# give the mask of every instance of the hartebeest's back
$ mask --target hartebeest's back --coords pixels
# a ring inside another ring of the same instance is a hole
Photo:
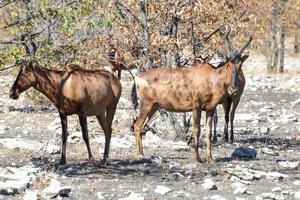
[[[186,112],[192,110],[195,103],[203,104],[204,108],[210,105],[206,105],[205,102],[210,102],[219,101],[223,94],[219,94],[217,91],[221,91],[224,89],[224,85],[220,84],[217,80],[225,76],[220,76],[214,72],[222,69],[216,69],[207,64],[201,64],[194,67],[182,69],[166,68],[153,69],[136,78],[136,82],[138,94],[139,97],[147,98],[155,103],[157,102],[160,106],[169,111],[176,112]]]
[[[85,111],[88,116],[98,115],[99,113],[103,112],[104,106],[109,104],[109,103],[118,99],[121,93],[121,86],[118,80],[111,73],[104,71],[95,71],[80,70],[76,71],[73,71],[65,82],[63,86],[62,93],[63,98],[64,96],[64,101],[71,102],[77,105],[81,102],[84,103],[84,107]],[[66,102],[62,103],[65,104]]]

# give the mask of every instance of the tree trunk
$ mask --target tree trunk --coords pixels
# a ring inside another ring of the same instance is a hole
[[[294,53],[297,53],[295,54],[299,53],[299,34],[300,33],[296,32],[294,38]]]
[[[277,72],[278,58],[278,45],[277,34],[278,30],[277,26],[278,20],[277,21],[278,13],[279,9],[278,0],[276,0],[273,5],[272,18],[271,22],[270,23],[270,38],[269,45],[268,43],[269,48],[267,52],[267,71],[270,73],[275,73]]]
[[[144,31],[143,40],[144,40],[143,43],[144,50],[143,52],[145,56],[144,61],[144,70],[148,70],[151,68],[152,64],[150,57],[149,48],[150,41],[150,37],[148,27],[148,4],[147,0],[142,0],[144,1],[140,1],[140,8],[143,14],[143,19],[141,20],[143,24],[143,33]]]
[[[278,61],[278,71],[279,73],[283,73],[284,71],[284,57],[285,47],[284,43],[285,39],[285,28],[283,24],[280,24],[278,28],[278,57],[279,55],[278,59],[279,63]]]

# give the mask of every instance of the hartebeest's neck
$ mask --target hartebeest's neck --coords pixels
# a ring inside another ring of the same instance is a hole
[[[59,71],[47,69],[45,68],[37,67],[35,70],[36,84],[35,88],[49,98],[52,103],[56,106],[60,105],[59,104],[59,100],[61,89],[63,82],[67,77],[67,73],[63,71]]]

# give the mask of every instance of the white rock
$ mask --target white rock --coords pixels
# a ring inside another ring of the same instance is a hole
[[[268,134],[270,130],[268,127],[260,127],[260,133],[263,134]]]
[[[293,185],[296,185],[300,186],[300,181],[298,180],[297,180],[293,182]]]
[[[171,162],[169,165],[169,168],[170,172],[174,172],[173,173],[178,171],[179,169],[179,163],[175,162]]]
[[[37,195],[37,191],[36,190],[34,191],[29,191],[27,190],[24,195],[23,198],[23,200],[37,200],[38,199]]]
[[[217,188],[217,187],[211,178],[206,178],[204,181],[203,185],[202,183],[202,188],[206,190],[216,190]]]
[[[44,151],[48,152],[50,155],[55,154],[59,154],[60,152],[60,146],[59,146],[55,144],[51,143],[51,140],[50,142],[46,142],[46,143],[42,149]]]
[[[187,142],[179,141],[178,142],[174,142],[173,147],[174,150],[177,151],[188,151],[189,149],[189,145],[188,147]]]
[[[285,199],[283,195],[276,194],[272,193],[263,193],[260,195],[263,199],[267,199],[280,200],[284,200]]]
[[[158,164],[161,164],[162,162],[162,157],[158,156],[151,156],[151,159],[150,157],[151,162]]]
[[[158,194],[164,195],[172,191],[171,189],[165,186],[159,185],[158,184],[154,192]]]
[[[282,189],[280,187],[276,187],[272,189],[272,192],[280,192]]]
[[[279,162],[278,162],[280,166],[284,167],[285,168],[291,169],[295,169],[299,166],[300,162],[300,161],[293,161],[295,162],[291,161],[281,161]]]
[[[146,198],[141,194],[133,192],[130,192],[130,195],[127,197],[123,198],[119,198],[119,200],[143,200]]]
[[[16,138],[3,138],[5,139],[0,139],[0,144],[4,145],[6,148],[11,149],[19,148],[32,150],[36,150],[36,151],[40,150],[43,145],[40,143],[36,141],[26,139]]]
[[[294,193],[294,197],[297,199],[300,199],[300,190],[298,190],[298,191]]]
[[[11,181],[0,182],[0,194],[7,195],[11,195],[18,194],[23,192],[29,187],[29,183],[28,180],[9,180]]]
[[[278,156],[279,154],[279,153],[275,151],[270,149],[271,148],[263,147],[265,148],[261,148],[261,153],[269,155]]]
[[[242,183],[238,182],[234,182],[236,183],[232,183],[231,186],[232,187],[235,189],[234,192],[234,194],[243,194],[247,191],[248,187]]]
[[[59,195],[62,196],[68,196],[71,191],[71,188],[66,186],[62,187],[60,183],[60,182],[55,179],[51,179],[50,185],[42,191],[42,196],[45,198],[54,198]]]
[[[97,199],[102,200],[100,199],[105,199],[105,197],[104,197],[102,192],[97,192]]]
[[[212,200],[228,200],[220,195],[214,195],[209,198]]]

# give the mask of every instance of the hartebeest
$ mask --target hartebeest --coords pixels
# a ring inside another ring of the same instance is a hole
[[[153,69],[144,73],[140,76],[135,78],[135,83],[132,96],[135,107],[138,106],[136,92],[140,100],[140,113],[134,125],[134,129],[136,140],[136,149],[137,157],[143,157],[142,136],[142,129],[159,107],[163,108],[168,111],[175,112],[187,112],[192,111],[193,121],[193,133],[195,141],[194,152],[194,161],[200,161],[198,151],[200,128],[201,111],[206,111],[206,125],[207,161],[211,163],[213,162],[211,151],[211,136],[212,116],[216,107],[220,102],[224,102],[228,95],[233,95],[238,91],[237,76],[242,66],[242,63],[249,57],[246,55],[237,60],[228,59],[225,63],[216,68],[206,63],[196,66],[184,69],[162,68]],[[230,30],[224,35],[228,36]]]
[[[224,141],[228,142],[229,141],[228,136],[228,131],[229,113],[230,115],[230,123],[231,127],[230,142],[233,142],[234,140],[233,123],[236,109],[239,103],[241,97],[243,93],[246,82],[246,80],[244,76],[242,68],[236,72],[237,74],[237,78],[236,83],[237,91],[236,93],[232,95],[228,95],[224,102],[221,102],[223,106],[223,108],[225,115],[224,136]],[[253,38],[251,35],[248,41],[239,51],[235,49],[233,44],[232,43],[228,38],[229,32],[225,35],[225,41],[227,45],[229,53],[229,57],[227,59],[233,60],[236,63],[243,63],[245,59],[241,59],[243,58],[242,54],[245,49],[251,42]],[[214,136],[212,140],[217,141],[216,131],[214,129]],[[244,57],[247,56],[246,54]],[[231,108],[232,105],[232,110]]]
[[[133,62],[133,58],[131,57],[129,53],[123,52],[118,50],[114,50],[108,53],[108,59],[112,73],[120,79],[122,70],[130,70],[136,68],[137,68],[137,66],[135,62]]]
[[[122,88],[119,80],[110,73],[104,70],[85,70],[76,65],[68,65],[65,71],[52,70],[34,65],[30,61],[30,64],[21,67],[18,75],[10,91],[10,97],[13,99],[17,99],[21,93],[32,87],[47,96],[58,109],[62,127],[62,148],[60,164],[66,164],[66,144],[68,135],[67,126],[67,115],[77,114],[79,117],[80,123],[82,130],[82,135],[87,147],[88,153],[88,161],[89,165],[93,165],[94,160],[90,149],[87,125],[87,116],[96,116],[105,134],[105,147],[103,160],[106,162],[108,156],[112,130],[111,127],[117,104],[120,97]]]

